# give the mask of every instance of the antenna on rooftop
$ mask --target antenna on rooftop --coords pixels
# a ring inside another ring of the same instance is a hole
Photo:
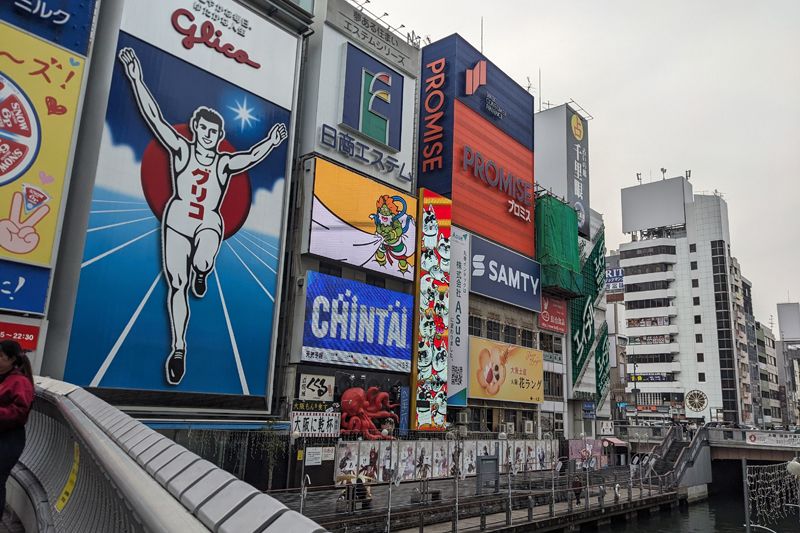
[[[526,89],[529,94],[532,87],[532,81],[531,83],[530,77],[526,77],[528,83]]]
[[[666,179],[665,178],[665,176],[667,169],[663,167],[659,170],[661,170],[662,176],[662,180]]]
[[[636,173],[637,179],[640,185],[642,184],[642,182],[641,173]]]
[[[687,181],[690,179],[691,174],[691,170],[686,170],[685,173],[685,177]]]

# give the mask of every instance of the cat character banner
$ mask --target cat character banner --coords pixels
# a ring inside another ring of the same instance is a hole
[[[413,279],[416,262],[416,224],[417,200],[386,185],[363,177],[324,160],[316,159],[310,237],[308,253],[407,280]]]
[[[138,0],[125,2],[119,33],[76,303],[64,380],[83,386],[262,396],[270,395],[275,335],[275,301],[279,299],[285,196],[299,38],[232,0],[221,0],[216,4],[238,24],[223,24],[189,1]],[[220,47],[212,47],[197,34],[215,34]]]
[[[420,189],[418,220],[420,224],[417,303],[418,319],[416,326],[415,362],[413,366],[416,391],[414,398],[415,430],[443,430],[446,424],[449,341],[450,240],[451,230],[451,201],[426,189]]]

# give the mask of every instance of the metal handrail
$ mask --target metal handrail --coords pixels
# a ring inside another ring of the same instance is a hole
[[[37,377],[34,403],[26,429],[27,445],[12,475],[33,505],[22,510],[36,515],[36,520],[45,526],[44,530],[58,532],[192,532],[258,530],[277,531],[287,529],[300,533],[320,533],[324,531],[319,525],[235,478],[82,389],[62,382]],[[50,510],[53,518],[44,517]]]

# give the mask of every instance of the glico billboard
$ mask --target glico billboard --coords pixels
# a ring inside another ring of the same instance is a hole
[[[82,386],[271,397],[271,379],[280,284],[288,172],[299,38],[233,0],[218,0],[214,12],[190,1],[128,0],[124,5],[114,58],[107,107],[64,379]]]
[[[418,184],[449,198],[453,201],[453,223],[470,231],[487,237],[527,255],[534,256],[533,97],[458,35],[454,34],[423,49],[422,60],[419,145],[418,150]]]

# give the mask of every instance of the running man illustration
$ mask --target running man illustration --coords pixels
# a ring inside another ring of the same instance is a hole
[[[189,124],[193,137],[190,141],[180,135],[164,118],[158,105],[144,82],[140,63],[133,49],[124,47],[118,54],[130,83],[141,114],[157,140],[169,152],[173,193],[166,206],[162,220],[162,247],[163,267],[169,287],[167,305],[171,324],[172,348],[165,365],[167,383],[178,386],[184,376],[186,368],[186,333],[190,315],[189,302],[189,283],[193,276],[192,291],[198,299],[206,295],[206,277],[213,271],[224,233],[224,223],[219,211],[232,177],[250,169],[262,161],[288,137],[285,124],[274,124],[267,137],[246,151],[233,153],[220,153],[218,147],[225,134],[223,117],[213,109],[200,107],[194,111]]]

